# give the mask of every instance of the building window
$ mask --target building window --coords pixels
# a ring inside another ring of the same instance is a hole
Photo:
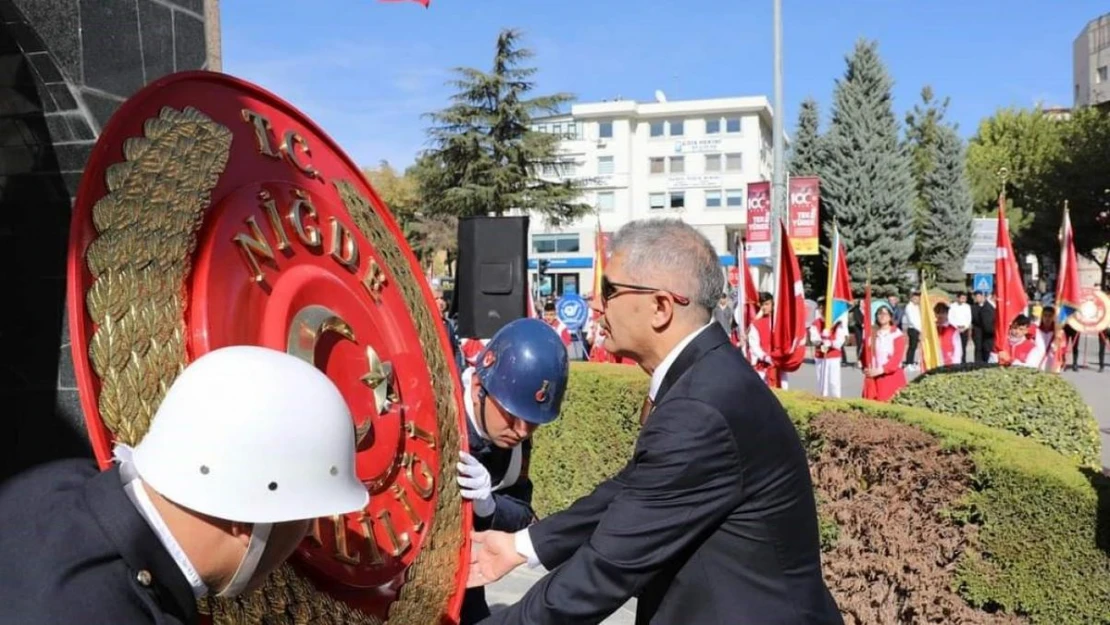
[[[685,205],[685,191],[678,191],[676,192],[670,192],[669,205],[671,209],[682,209]]]
[[[1097,68],[1096,73],[1096,83],[1102,83],[1108,81],[1108,66],[1102,66]]]
[[[546,124],[539,124],[536,128],[538,132],[545,133],[547,132],[547,128]]]
[[[612,212],[615,208],[615,196],[614,192],[598,192],[596,206],[600,212]]]
[[[649,208],[653,210],[659,210],[666,207],[667,198],[665,193],[651,193],[649,196]]]
[[[660,137],[664,136],[664,129],[665,123],[662,121],[650,122],[650,137]]]
[[[741,122],[740,118],[727,118],[726,121],[726,133],[739,133],[741,130]]]
[[[552,134],[558,135],[562,135],[562,124],[552,124]]]
[[[569,140],[574,140],[578,138],[578,124],[575,122],[570,122],[566,124],[566,131],[565,138]]]
[[[660,174],[665,173],[665,159],[662,157],[651,157],[649,160],[649,173],[654,174]]]
[[[684,136],[684,122],[681,120],[670,121],[670,136]]]
[[[709,173],[722,171],[722,155],[718,154],[705,155],[705,172]]]
[[[614,173],[614,156],[600,156],[598,159],[598,175],[610,175]]]
[[[726,206],[732,208],[743,208],[744,204],[744,197],[743,190],[737,189],[732,189],[730,190],[726,190]]]
[[[545,163],[540,167],[542,167],[541,171],[543,176],[556,176],[556,169],[554,164],[550,163]]]
[[[737,172],[742,170],[742,154],[738,153],[726,154],[726,171]]]
[[[532,247],[533,253],[541,254],[552,253],[572,253],[580,251],[579,234],[575,233],[559,233],[557,234],[535,234],[532,238]]]
[[[705,193],[705,203],[707,208],[718,208],[722,206],[721,201],[722,203],[721,191],[717,190],[707,190]]]
[[[564,177],[569,177],[577,175],[577,163],[574,161],[564,161],[559,164],[560,175]]]
[[[670,159],[670,174],[677,174],[685,172],[684,163],[684,157],[680,156],[671,156]]]
[[[598,123],[598,137],[604,139],[613,137],[613,123],[610,121],[604,121]]]
[[[706,129],[706,134],[720,134],[720,129],[721,123],[720,119],[705,119]]]

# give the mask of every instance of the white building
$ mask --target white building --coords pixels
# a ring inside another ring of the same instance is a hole
[[[718,250],[723,268],[736,264],[729,252],[729,243],[746,222],[746,192],[748,183],[770,179],[772,151],[772,110],[767,98],[760,96],[683,101],[641,103],[625,100],[573,105],[570,114],[534,120],[534,130],[563,135],[560,150],[563,165],[550,168],[542,174],[554,178],[572,177],[588,180],[584,200],[598,210],[568,226],[553,228],[537,215],[531,219],[529,265],[534,281],[539,259],[549,259],[548,280],[540,292],[588,294],[592,289],[595,236],[598,220],[604,233],[611,233],[630,220],[656,216],[679,216],[700,229]]]

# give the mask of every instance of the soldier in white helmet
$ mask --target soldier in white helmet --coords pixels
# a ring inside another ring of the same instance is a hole
[[[354,431],[347,405],[335,385],[312,365],[282,352],[251,346],[221,348],[197,359],[179,376],[161,404],[145,438],[133,449],[117,445],[115,466],[101,473],[90,461],[70,460],[44,465],[0,484],[0,622],[24,625],[68,623],[108,624],[189,624],[198,622],[196,599],[205,596],[229,597],[254,589],[291,554],[306,533],[311,519],[359,510],[368,502],[368,492],[356,476]]]

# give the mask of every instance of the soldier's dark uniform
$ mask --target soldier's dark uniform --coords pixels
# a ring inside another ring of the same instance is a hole
[[[480,435],[467,413],[469,453],[483,465],[490,474],[491,483],[495,486],[502,483],[508,475],[513,482],[493,492],[495,512],[487,517],[473,516],[475,531],[494,530],[508,532],[514,532],[525,528],[536,519],[531,505],[533,486],[527,474],[532,444],[531,439],[527,439],[516,449],[501,449]],[[483,586],[466,590],[460,625],[476,623],[490,614]],[[470,402],[469,390],[465,394],[465,401]],[[514,451],[520,456],[514,463]],[[464,374],[463,379],[469,381],[469,376]]]
[[[198,622],[194,592],[180,569],[126,494],[117,468],[102,472],[90,460],[67,460],[46,464],[0,482],[0,623],[15,625],[137,625],[151,623],[161,625],[191,625]]]
[[[474,516],[475,530],[514,532],[528,527],[536,519],[531,506],[533,485],[527,475],[532,443],[528,437],[513,449],[501,449],[482,435],[488,428],[483,410],[489,399],[497,402],[502,411],[523,422],[538,427],[557,419],[569,374],[567,349],[553,329],[540,319],[524,318],[509,322],[497,332],[477,357],[475,367],[461,373],[468,427],[469,454],[489,473],[490,497],[494,504],[493,513],[486,517]],[[459,625],[476,623],[490,614],[483,587],[466,591]],[[473,401],[471,391],[475,378],[480,386],[478,402]],[[474,496],[485,507],[485,495],[468,495],[464,486],[464,497]],[[473,479],[468,467],[466,480]]]

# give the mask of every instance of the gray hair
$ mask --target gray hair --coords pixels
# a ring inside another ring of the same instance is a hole
[[[704,234],[682,220],[661,218],[631,221],[618,230],[610,242],[612,253],[621,255],[630,278],[641,284],[669,290],[689,298],[692,307],[710,316],[725,288],[724,278],[717,252]]]

